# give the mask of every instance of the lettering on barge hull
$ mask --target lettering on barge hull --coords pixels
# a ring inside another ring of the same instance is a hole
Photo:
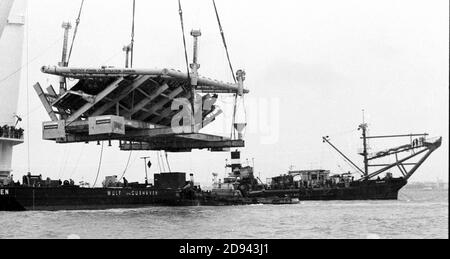
[[[7,189],[0,189],[0,196],[8,196],[9,194],[9,190]]]
[[[158,191],[142,190],[108,190],[107,193],[108,196],[158,196]]]

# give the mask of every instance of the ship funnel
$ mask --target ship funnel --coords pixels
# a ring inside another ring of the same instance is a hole
[[[238,132],[238,138],[239,140],[243,140],[243,132],[247,126],[247,124],[245,123],[235,123],[234,128],[235,126],[235,128]]]

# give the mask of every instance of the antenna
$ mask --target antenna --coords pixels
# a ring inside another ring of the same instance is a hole
[[[365,124],[365,109],[362,109],[362,114],[363,118],[362,122],[363,120],[363,124]]]

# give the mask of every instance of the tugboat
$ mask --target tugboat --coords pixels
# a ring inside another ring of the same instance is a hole
[[[250,166],[243,167],[241,163],[241,152],[237,150],[231,153],[232,164],[226,165],[231,171],[228,176],[224,179],[223,183],[221,180],[217,181],[217,174],[213,174],[214,178],[214,182],[211,196],[215,198],[216,201],[226,201],[235,197],[241,197],[250,201],[250,204],[264,204],[277,205],[298,204],[299,200],[291,194],[283,193],[283,190],[279,190],[281,193],[274,193],[270,195],[265,194],[261,195],[267,187],[259,178],[254,176],[254,168]],[[255,195],[257,192],[259,195]]]

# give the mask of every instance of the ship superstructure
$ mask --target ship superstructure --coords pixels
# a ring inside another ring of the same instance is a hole
[[[17,126],[21,119],[17,114],[17,109],[19,97],[20,83],[22,68],[22,62],[25,21],[25,13],[27,5],[27,0],[2,0],[0,3],[0,184],[8,182],[12,171],[12,157],[13,147],[24,142],[24,130]]]

